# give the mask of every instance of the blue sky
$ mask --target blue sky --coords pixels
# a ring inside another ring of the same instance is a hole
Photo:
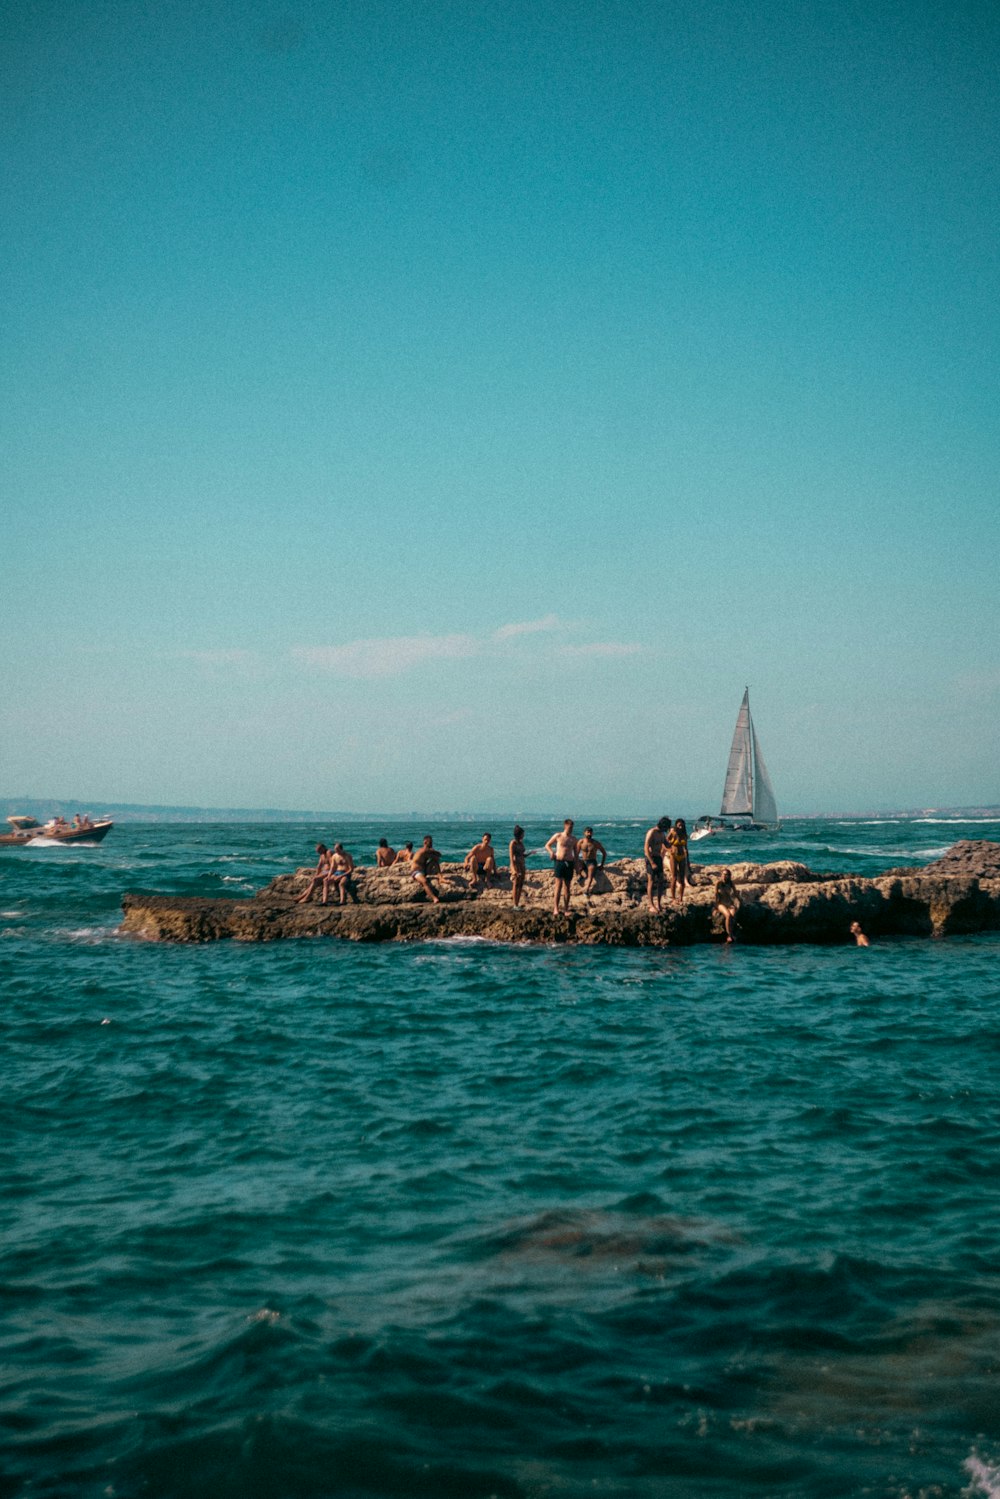
[[[782,811],[1000,802],[1000,532],[999,15],[989,4],[584,4],[59,4],[39,0],[2,21],[2,271],[9,298],[0,340],[3,648],[0,791],[101,800],[385,810],[587,806],[597,812],[716,810],[742,687],[746,682]]]

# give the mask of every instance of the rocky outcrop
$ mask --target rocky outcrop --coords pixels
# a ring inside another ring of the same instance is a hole
[[[945,854],[925,867],[927,873],[968,876],[988,881],[1000,881],[1000,844],[984,840],[962,840],[953,845]]]
[[[552,875],[547,871],[528,871],[523,908],[512,907],[507,873],[479,893],[460,865],[445,865],[437,882],[443,903],[431,904],[404,867],[357,870],[352,893],[356,899],[345,906],[297,903],[310,871],[279,876],[250,900],[226,900],[130,893],[123,897],[123,932],[158,941],[202,942],[228,938],[245,942],[323,936],[363,942],[403,941],[474,937],[497,941],[627,946],[683,945],[723,940],[721,920],[714,910],[714,888],[722,866],[701,867],[682,907],[666,904],[662,914],[651,914],[645,906],[645,873],[640,860],[623,860],[607,865],[592,896],[583,896],[575,886],[571,912],[552,915]],[[850,942],[849,925],[857,920],[870,938],[894,935],[941,936],[1000,928],[1000,855],[1000,845],[963,843],[924,869],[895,871],[873,878],[814,873],[799,863],[729,864],[740,898],[737,938],[747,944]]]

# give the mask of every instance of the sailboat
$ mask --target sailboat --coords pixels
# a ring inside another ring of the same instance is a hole
[[[690,836],[693,841],[715,833],[778,832],[780,828],[774,792],[761,752],[759,742],[750,712],[748,687],[746,687],[737,719],[728,762],[720,815],[698,817]]]

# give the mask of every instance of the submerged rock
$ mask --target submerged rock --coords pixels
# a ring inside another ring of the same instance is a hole
[[[662,946],[723,941],[722,921],[713,909],[715,885],[723,866],[696,867],[696,879],[681,907],[666,902],[662,914],[649,912],[645,904],[645,872],[640,859],[608,863],[593,894],[585,897],[576,883],[569,914],[552,914],[552,874],[548,871],[528,871],[523,908],[513,908],[507,872],[479,894],[460,864],[445,864],[436,882],[443,903],[431,904],[405,867],[356,870],[352,902],[344,906],[297,903],[311,872],[303,869],[277,878],[250,900],[174,897],[137,892],[124,895],[122,932],[157,941],[200,942],[218,940],[267,941],[296,937],[332,937],[360,942],[408,941],[471,937],[510,942],[629,946]],[[786,862],[729,864],[741,901],[737,927],[739,942],[760,944],[848,942],[851,923],[857,920],[870,938],[891,935],[937,936],[1000,929],[1000,871],[1000,845],[964,842],[924,869],[894,871],[872,878],[811,872],[805,865]]]

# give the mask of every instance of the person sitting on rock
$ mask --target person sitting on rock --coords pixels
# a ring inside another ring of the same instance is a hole
[[[315,889],[321,884],[323,885],[322,905],[327,903],[330,879],[330,852],[323,843],[316,844],[317,864],[310,881],[303,893],[297,899],[297,903],[305,903],[310,900]]]
[[[430,875],[440,873],[440,854],[434,849],[432,835],[425,835],[421,849],[413,855],[413,878],[433,903],[440,903],[440,897],[430,882]]]
[[[736,915],[740,905],[740,900],[733,881],[731,872],[728,868],[723,871],[721,879],[716,883],[714,908],[722,917],[726,938],[726,945],[734,942],[734,926]]]
[[[399,851],[395,855],[394,863],[409,863],[413,858],[413,845],[412,841],[407,841]]]
[[[480,841],[466,855],[463,866],[465,870],[474,880],[477,891],[486,886],[497,873],[496,860],[490,833],[484,833]]]
[[[383,837],[379,841],[378,847],[376,853],[376,867],[381,868],[389,867],[396,861],[397,857],[396,851],[389,846],[387,839]]]
[[[351,879],[351,875],[355,867],[353,857],[346,851],[341,843],[337,842],[330,857],[329,870],[329,881],[337,889],[340,906],[346,905],[348,896],[354,903],[358,903],[358,898]]]

